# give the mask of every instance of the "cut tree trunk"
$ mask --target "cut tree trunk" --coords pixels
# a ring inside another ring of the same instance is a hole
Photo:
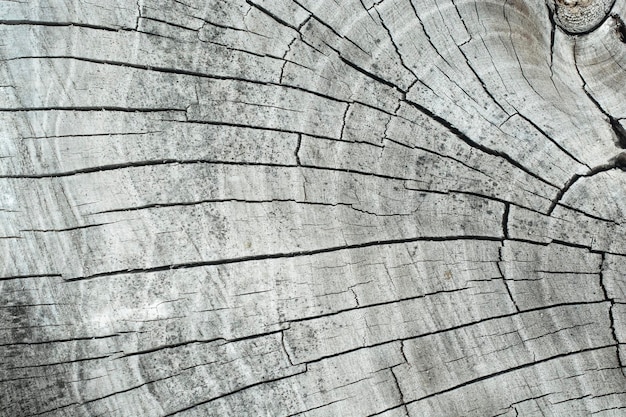
[[[92,417],[201,416],[625,416],[626,410],[626,153],[626,0],[332,0],[180,0],[24,1],[0,0],[0,416]]]

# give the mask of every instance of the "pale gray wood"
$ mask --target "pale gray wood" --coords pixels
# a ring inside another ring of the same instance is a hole
[[[622,416],[626,411],[626,175],[625,0],[509,0],[156,0],[87,2],[48,0],[0,3],[0,416],[96,417],[243,416]]]

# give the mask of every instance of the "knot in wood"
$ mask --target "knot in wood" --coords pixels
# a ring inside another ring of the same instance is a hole
[[[615,1],[616,0],[549,0],[548,3],[553,13],[556,24],[567,33],[576,34],[580,34],[587,33],[597,28],[607,17]]]

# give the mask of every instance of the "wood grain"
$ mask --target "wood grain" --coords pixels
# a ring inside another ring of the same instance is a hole
[[[428,0],[156,0],[87,2],[48,0],[44,2],[0,1],[0,363],[0,416],[96,417],[245,416],[478,416],[622,416],[626,411],[626,171],[626,1]]]

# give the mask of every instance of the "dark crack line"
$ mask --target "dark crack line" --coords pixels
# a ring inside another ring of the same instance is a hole
[[[501,241],[501,237],[491,236],[481,236],[459,235],[461,236],[429,237],[419,237],[402,239],[380,240],[372,241],[358,244],[330,247],[305,251],[301,251],[286,253],[278,253],[247,256],[234,258],[166,265],[158,266],[147,268],[136,268],[111,271],[98,273],[86,276],[70,278],[65,278],[64,281],[71,282],[118,275],[147,273],[208,266],[221,265],[254,261],[261,261],[271,259],[289,258],[314,255],[318,254],[363,248],[376,246],[400,244],[411,243],[423,241],[427,242],[476,240],[485,241]]]
[[[223,126],[248,129],[284,133],[289,133],[297,135],[303,135],[315,138],[337,141],[337,138],[304,132],[302,131],[278,128],[261,126],[257,126],[245,124],[222,121],[197,120],[188,118],[187,120],[172,120],[164,119],[163,121],[178,123],[201,124],[215,126]]]
[[[330,167],[323,167],[312,165],[298,164],[284,164],[211,160],[182,160],[160,159],[159,160],[135,162],[119,164],[115,164],[92,167],[82,169],[57,173],[33,174],[7,175],[0,175],[0,178],[11,179],[35,179],[60,178],[69,176],[102,172],[110,171],[120,169],[136,168],[165,165],[181,165],[204,164],[222,165],[243,166],[259,166],[277,168],[297,168],[324,171],[339,172],[396,181],[417,181],[417,178],[398,177],[358,170]],[[425,189],[407,188],[412,191],[444,195],[450,194],[445,191]],[[499,201],[488,195],[483,195],[476,193],[457,192],[460,194],[466,194],[490,200]],[[241,201],[245,202],[247,200],[227,199],[221,200],[204,200],[193,202],[189,202],[189,204],[199,204],[204,202],[227,201],[225,200]],[[159,206],[167,206],[171,203],[155,203],[138,208],[147,208]],[[137,208],[110,210],[111,212],[133,210]],[[178,202],[171,205],[187,205],[187,202]],[[106,210],[98,213],[107,212]]]
[[[198,32],[199,30],[200,29],[195,29],[178,24],[155,18],[154,18],[139,16],[138,20],[147,20],[152,21],[163,24],[179,29],[181,29],[193,32]]]
[[[472,72],[481,85],[483,90],[494,103],[499,107],[502,112],[510,117],[511,116],[504,108],[487,87],[484,81],[477,72],[473,65],[471,65],[468,57],[461,47],[462,45],[457,45],[459,51],[464,58],[465,62],[468,67]],[[472,36],[454,0],[451,1],[451,2],[455,9],[470,39],[463,44],[463,45],[468,42],[472,40]],[[439,5],[437,3],[437,7],[441,16],[444,17],[439,9]]]
[[[289,329],[287,328],[275,331],[260,333],[229,339],[221,337],[203,340],[195,339],[173,344],[163,345],[143,350],[126,353],[125,352],[114,359],[118,359],[149,354],[168,349],[173,349],[194,344],[210,344],[218,342],[221,345],[236,343],[249,340],[262,338],[274,335],[281,334],[281,340],[284,335],[284,331]],[[286,357],[291,361],[291,359],[285,349]],[[295,366],[299,365],[292,365]]]
[[[554,61],[554,51],[556,32],[556,27],[557,27],[554,15],[554,11],[549,7],[547,0],[545,4],[546,7],[551,27],[550,38],[550,58],[549,62],[550,76],[553,85],[556,87],[554,80],[554,71],[553,67]]]
[[[321,405],[310,408],[287,415],[284,417],[291,417],[302,416],[311,411],[320,409],[328,406],[332,404],[338,403],[349,399],[354,397],[345,397],[339,399],[328,402]]]
[[[499,246],[498,253],[499,258],[496,264],[497,268],[508,294],[510,299],[514,306],[517,312],[521,311],[513,295],[509,286],[508,281],[505,275],[501,265],[504,261],[503,251],[504,247],[504,239]],[[510,209],[510,204],[506,203],[503,215],[502,224],[502,229],[505,240],[509,238],[508,226]]]
[[[307,368],[303,371],[288,375],[266,380],[244,386],[232,391],[225,394],[210,398],[196,403],[190,406],[176,410],[163,416],[164,417],[170,417],[198,407],[241,392],[255,387],[273,383],[301,375],[307,372]]]
[[[57,229],[28,229],[20,230],[21,233],[43,233],[58,232],[56,233],[64,232],[73,231],[91,228],[104,226],[116,223],[117,222],[106,222],[108,223],[103,223],[84,225],[73,227]]]
[[[257,9],[258,10],[262,13],[268,16],[281,25],[292,29],[296,31],[297,32],[299,32],[298,28],[296,28],[269,11],[269,10],[257,4],[250,0],[246,0],[246,3],[253,8]]]
[[[565,307],[571,307],[585,305],[599,305],[608,302],[601,299],[601,301],[585,301],[562,303],[525,309],[518,312],[509,313],[488,317],[441,329],[412,336],[388,340],[363,346],[360,346],[333,354],[325,355],[315,359],[304,362],[302,363],[308,365],[364,349],[370,349],[376,347],[402,342],[410,341],[462,329],[489,322],[513,317],[530,313],[543,311]],[[369,306],[362,306],[363,310]],[[326,315],[333,315],[336,313],[329,313]],[[613,347],[616,345],[608,345],[608,347]],[[305,319],[299,321],[307,321]]]
[[[296,147],[294,153],[295,158],[298,166],[302,166],[301,161],[299,154],[301,148],[302,140],[302,134],[298,134],[298,138]]]
[[[592,219],[613,224],[619,226],[621,223],[614,220],[609,219],[594,215],[586,212],[586,211],[576,208],[564,203],[560,202],[559,201],[558,205],[568,209],[570,210],[581,214]]]
[[[438,49],[433,42],[430,35],[426,29],[424,24],[418,13],[418,12],[413,0],[408,0],[408,1],[419,24],[422,32],[425,36],[428,42],[432,49],[442,60],[449,68],[453,68],[453,67],[444,56],[440,53]],[[438,68],[441,73],[445,75],[443,71],[436,66],[436,64],[432,64]]]
[[[600,173],[608,171],[616,168],[615,162],[610,162],[609,164],[601,165],[590,169],[587,173],[583,174],[574,174],[568,181],[557,193],[555,197],[552,201],[550,206],[546,214],[550,216],[553,212],[557,205],[559,205],[564,196],[575,183],[581,178],[588,178]]]
[[[516,110],[518,115],[527,122],[542,135],[557,147],[561,151],[573,160],[580,164],[585,166],[589,169],[592,169],[586,163],[582,162],[555,140],[545,131],[534,122],[522,113],[517,109]]]
[[[408,411],[406,407],[406,403],[405,396],[398,379],[394,371],[393,367],[389,369],[400,398],[400,403],[401,403],[399,407],[403,407],[405,413],[408,417]]]
[[[95,339],[105,339],[109,338],[120,337],[123,333],[120,332],[115,334],[102,336],[82,337],[71,338],[65,339],[49,340],[34,342],[18,342],[12,343],[0,344],[0,347],[11,346],[21,346],[40,345],[54,343],[63,343],[79,341],[91,341]]]
[[[378,307],[422,299],[442,294],[456,293],[468,290],[470,289],[465,287],[449,290],[442,290],[410,297],[406,297],[387,301],[362,305],[357,304],[357,306],[338,310],[328,313],[300,318],[289,320],[288,323],[296,323],[325,318],[330,317],[357,310],[363,310],[371,308]]]
[[[276,199],[258,200],[229,198],[231,199],[212,199],[184,202],[162,203],[156,203],[126,208],[106,210],[90,213],[87,215],[95,215],[107,213],[114,213],[135,211],[156,208],[192,206],[204,204],[223,203],[265,204],[280,203],[294,203],[303,205],[333,207],[345,207],[364,214],[380,217],[387,217],[410,216],[418,209],[411,213],[377,213],[355,207],[355,204],[339,202],[331,203],[291,199]],[[116,223],[112,222],[95,225],[83,226],[74,228],[50,230],[29,230],[32,232],[63,232]]]
[[[406,404],[414,403],[438,396],[450,392],[493,378],[513,372],[531,367],[551,361],[571,356],[613,347],[615,345],[604,345],[602,346],[595,347],[579,350],[579,351],[564,353],[548,357],[544,359],[509,368],[505,370],[493,373],[479,377],[443,390],[421,397]]]
[[[373,6],[373,7],[379,19],[382,26],[385,30],[396,53],[402,66],[411,74],[415,77],[416,81],[418,80],[417,75],[408,67],[404,61],[403,57],[397,45],[392,36],[391,32],[389,28],[385,23],[377,8],[378,4]],[[369,9],[368,12],[369,15]]]
[[[359,45],[355,42],[346,36],[344,36],[337,32],[331,25],[327,23],[322,20],[297,0],[292,0],[300,7],[305,10],[309,13],[311,18],[318,22],[329,30],[339,39],[343,41],[347,41],[359,50],[369,57],[373,59],[370,53],[365,50]],[[339,54],[338,51],[334,50]],[[331,49],[335,49],[331,47]]]
[[[502,224],[503,235],[505,239],[509,239],[509,233],[508,228],[510,209],[510,203],[505,203],[504,211],[503,215]]]
[[[112,32],[127,31],[132,31],[136,29],[118,27],[118,28],[75,22],[64,22],[42,21],[20,20],[0,20],[0,25],[15,26],[36,26],[59,27],[76,27],[100,30],[108,31]]]
[[[413,213],[377,213],[358,208],[352,203],[337,202],[333,203],[292,199],[274,199],[260,200],[229,198],[223,199],[212,199],[183,202],[155,203],[123,208],[106,210],[88,213],[89,216],[110,213],[118,213],[135,211],[156,208],[192,206],[205,204],[222,203],[266,204],[275,203],[295,203],[305,205],[333,207],[346,207],[362,213],[379,217],[387,217],[411,215]],[[89,227],[94,226],[84,226],[86,227],[52,230],[34,230],[42,232],[54,231],[60,232]],[[429,192],[427,191],[417,191],[420,192]]]
[[[622,148],[626,148],[626,130],[620,125],[619,120],[608,113],[589,91],[587,88],[587,83],[580,70],[577,59],[577,44],[575,39],[573,53],[575,69],[582,83],[582,89],[588,98],[603,115],[607,118],[612,129],[618,141],[617,145]]]
[[[604,272],[606,264],[606,255],[602,253],[601,257],[599,279],[599,284],[603,291],[604,299],[610,303],[608,314],[612,337],[615,342],[616,350],[616,360],[620,367],[622,374],[626,377],[625,365],[623,360],[621,356],[619,347],[620,343],[616,330],[615,321],[613,310],[615,303],[614,299],[610,297],[605,283],[605,279]]]
[[[50,136],[39,136],[21,137],[22,140],[40,140],[51,139],[74,138],[80,138],[85,137],[87,138],[104,137],[131,136],[151,135],[153,134],[166,133],[163,131],[146,131],[142,132],[140,131],[138,132],[123,132],[101,133],[79,134],[54,135]]]
[[[187,75],[222,80],[230,80],[265,85],[274,85],[276,84],[231,77],[224,77],[197,72],[171,68],[142,65],[110,60],[103,60],[66,56],[52,56],[48,57],[23,57],[25,58],[66,59],[73,59],[87,62],[113,65],[180,75]],[[474,142],[444,119],[438,116],[416,103],[410,102],[413,106],[417,105],[420,110],[453,132],[471,146],[489,154],[505,158],[510,163],[532,176],[548,184],[553,185],[528,170],[504,153],[491,150]],[[71,110],[96,111],[101,110],[135,112],[154,112],[177,111],[186,111],[186,109],[152,109],[113,107],[40,107],[38,108],[0,109],[2,111]],[[382,78],[362,68],[343,57],[338,50],[331,48],[338,55],[339,59],[347,65],[370,78],[403,94],[407,94],[393,83]],[[293,86],[285,86],[281,86],[316,95],[333,101],[345,103],[345,101],[320,93]],[[257,8],[258,6],[248,0],[248,3]]]
[[[406,407],[406,403],[401,403],[401,404],[394,406],[388,408],[376,413],[367,415],[366,417],[374,417],[382,415],[388,412],[402,408],[404,412],[404,417],[409,417],[408,410]]]
[[[83,362],[90,361],[100,360],[109,358],[116,353],[120,352],[113,352],[108,355],[99,356],[95,357],[83,358],[65,361],[32,365],[19,366],[7,368],[5,368],[9,370],[24,369],[37,368],[55,366],[60,365],[64,365]]]
[[[104,165],[62,172],[56,173],[13,175],[0,175],[0,178],[11,179],[34,179],[59,178],[77,175],[111,171],[120,169],[167,165],[182,165],[205,164],[215,164],[245,166],[258,166],[275,167],[292,168],[298,165],[278,164],[251,162],[237,162],[202,159],[183,160],[171,159],[159,159],[157,160],[139,161],[133,162]]]
[[[339,51],[336,50],[331,47],[337,54],[340,60],[345,64],[358,72],[375,81],[401,93],[405,92],[393,83],[384,79],[379,76],[368,71],[360,67],[352,62],[341,55]]]
[[[170,67],[136,64],[129,62],[91,58],[66,55],[58,55],[42,56],[38,55],[36,56],[25,56],[13,58],[3,61],[8,61],[28,59],[65,59],[97,64],[109,65],[118,67],[122,67],[175,75],[191,76],[201,78],[222,81],[233,81],[264,86],[272,86],[295,90],[310,94],[339,103],[352,103],[321,92],[306,89],[295,85],[285,84],[268,81],[263,81],[231,76],[225,76]],[[112,108],[121,110],[124,108],[106,107],[94,107],[95,110],[106,109]],[[164,109],[170,111],[185,111],[185,109]],[[42,110],[48,110],[63,109],[65,108],[42,108]],[[15,109],[0,109],[0,111],[18,111]],[[140,111],[143,109],[131,109],[127,111]],[[248,53],[253,54],[248,51],[241,51]],[[282,60],[282,58],[275,58],[271,58]],[[375,108],[378,110],[384,111],[385,110]],[[72,107],[67,109],[74,110]],[[370,105],[368,107],[376,108]]]
[[[505,159],[509,163],[535,179],[553,187],[558,189],[558,186],[542,178],[516,161],[514,159],[504,152],[496,151],[479,144],[470,138],[449,122],[418,103],[406,99],[406,102],[430,118],[436,121],[461,140],[471,147],[479,150],[487,154]]]
[[[418,150],[434,155],[443,159],[451,160],[464,166],[470,170],[486,177],[497,182],[496,178],[495,178],[477,168],[470,165],[465,162],[450,155],[443,154],[431,149],[424,148],[416,145],[409,145],[394,139],[385,136],[384,139],[392,143],[394,143],[405,148],[414,150]]]
[[[323,171],[339,172],[396,181],[417,181],[417,178],[399,177],[351,169],[319,166],[304,164],[285,164],[254,162],[242,162],[204,159],[192,160],[158,159],[154,160],[105,165],[75,170],[56,173],[31,174],[9,175],[0,175],[0,179],[35,179],[60,178],[69,176],[102,172],[110,171],[120,169],[137,168],[153,166],[170,165],[183,165],[204,164],[238,166],[259,166],[277,168],[296,168]],[[426,192],[436,194],[447,195],[448,192],[436,190],[422,189],[410,189],[413,191]],[[482,196],[481,198],[490,199],[490,196]],[[154,204],[164,206],[168,203],[158,204]],[[480,197],[479,193],[474,195]],[[184,202],[174,204],[185,204]],[[335,141],[334,139],[327,139]]]
[[[22,275],[8,276],[0,277],[0,281],[18,280],[22,279],[41,278],[59,278],[63,276],[60,274],[30,274],[28,275]]]
[[[534,93],[544,101],[548,102],[537,90],[527,77],[522,64],[522,60],[520,60],[515,43],[513,37],[514,32],[510,23],[508,13],[507,13],[510,8],[506,7],[509,0],[505,0],[503,4],[503,16],[509,28],[509,38],[510,44],[515,56],[521,76],[526,82],[526,83]]]
[[[519,203],[514,201],[504,199],[496,196],[486,195],[480,194],[480,193],[462,190],[454,190],[452,189],[447,192],[449,194],[457,194],[468,195],[477,197],[492,201],[495,201],[501,203],[506,206],[509,205],[509,211],[511,206],[513,206],[524,209],[537,214],[544,215],[546,214],[537,209],[530,207],[524,206],[523,203]],[[516,240],[507,236],[505,239]],[[547,200],[547,198],[539,195],[537,196]],[[508,234],[508,229],[506,231]]]
[[[196,344],[209,344],[215,342],[223,341],[226,342],[226,339],[220,338],[213,338],[215,339],[199,340],[191,340],[167,345],[163,345],[139,351],[136,351],[128,353],[123,352],[123,353],[114,359],[128,358],[126,357],[138,356],[152,353],[168,349],[172,349],[189,345]]]
[[[15,113],[33,112],[44,111],[48,112],[53,111],[89,112],[97,111],[100,112],[105,111],[131,113],[153,113],[176,112],[184,113],[187,110],[183,108],[151,108],[129,107],[107,106],[43,106],[41,107],[30,107],[8,108],[0,108],[0,112]]]
[[[100,397],[87,400],[80,401],[79,403],[73,403],[64,405],[56,408],[52,410],[47,410],[31,415],[33,416],[45,414],[49,413],[56,410],[67,408],[78,405],[83,406],[94,402],[99,401],[121,394],[135,390],[147,385],[157,382],[177,377],[181,373],[177,373],[155,380],[147,381],[141,384],[133,386],[129,388],[122,390],[110,393],[106,395]]]
[[[458,49],[462,56],[463,56],[468,67],[470,69],[481,85],[483,90],[487,95],[503,113],[510,117],[513,116],[507,112],[487,87],[485,83],[478,73],[475,69],[473,65],[471,65],[467,56],[460,46]]]
[[[507,278],[505,276],[501,266],[501,262],[504,262],[502,253],[503,247],[502,245],[499,249],[499,259],[496,263],[497,268],[500,275],[505,288],[514,307],[517,312],[521,312],[521,310],[516,302],[514,297],[509,286]]]

